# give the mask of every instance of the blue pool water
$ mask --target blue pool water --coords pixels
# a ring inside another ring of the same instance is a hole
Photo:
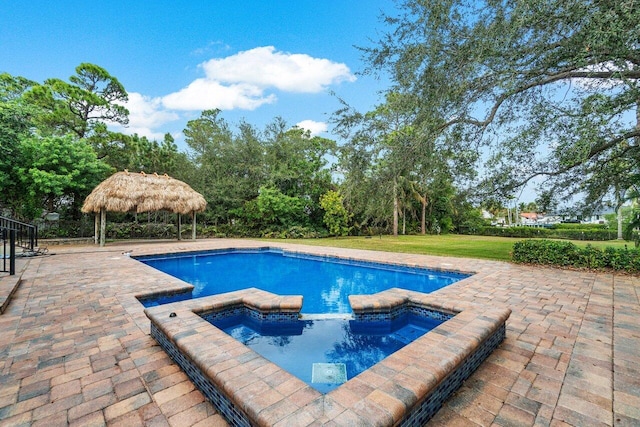
[[[351,313],[348,295],[376,293],[394,287],[427,293],[431,292],[468,277],[464,274],[381,264],[302,255],[273,250],[226,250],[185,255],[181,254],[137,258],[139,261],[194,285],[193,291],[183,294],[140,300],[147,307],[182,300],[207,296],[253,287],[281,295],[303,295],[302,313]]]
[[[261,355],[302,380],[320,392],[326,393],[338,387],[347,380],[352,378],[442,323],[442,321],[418,316],[406,315],[391,322],[358,322],[341,319],[303,320],[285,323],[279,322],[266,323],[253,320],[249,317],[240,315],[211,321],[212,324],[251,348]],[[335,365],[346,369],[344,377],[328,375],[321,375],[326,368],[325,364]]]

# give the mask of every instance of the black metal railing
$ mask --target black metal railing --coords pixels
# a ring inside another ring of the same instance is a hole
[[[15,261],[16,255],[15,251],[16,243],[16,231],[12,229],[4,228],[0,228],[0,234],[2,238],[2,249],[3,247],[2,256],[2,268],[1,272],[7,272],[11,275],[15,275]]]
[[[15,274],[15,267],[16,247],[20,247],[24,250],[34,252],[38,243],[37,228],[35,225],[23,223],[22,222],[0,216],[0,235],[2,239],[2,246],[3,250],[2,255],[3,260],[2,265],[2,272],[7,272],[11,275]]]

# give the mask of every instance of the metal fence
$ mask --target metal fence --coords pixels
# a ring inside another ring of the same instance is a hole
[[[16,247],[20,247],[24,250],[34,252],[38,242],[37,230],[36,226],[0,216],[0,236],[2,240],[2,268],[1,272],[7,272],[11,275],[15,275],[15,269]]]

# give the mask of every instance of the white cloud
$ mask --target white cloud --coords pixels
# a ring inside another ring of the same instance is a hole
[[[133,92],[128,94],[128,102],[124,105],[130,112],[129,116],[130,124],[143,127],[155,127],[170,121],[179,119],[179,115],[172,111],[164,110],[161,98],[151,98],[138,93]]]
[[[324,122],[319,122],[312,120],[304,120],[296,124],[297,127],[307,130],[309,130],[312,136],[316,136],[323,133],[327,132],[328,128],[327,124]]]
[[[333,62],[327,59],[315,58],[305,54],[293,54],[276,51],[272,45],[244,51],[224,58],[214,58],[199,65],[205,71],[205,77],[196,79],[186,87],[162,98],[163,105],[168,108],[180,110],[200,110],[218,108],[225,110],[237,109],[252,110],[262,105],[273,103],[278,99],[274,93],[268,93],[269,89],[297,93],[318,93],[330,86],[344,81],[353,82],[356,78],[345,64]]]
[[[218,82],[213,80],[200,78],[194,81],[185,88],[177,92],[168,95],[162,98],[162,102],[165,107],[178,110],[201,110],[218,108],[222,110],[230,110],[234,109],[253,110],[264,104],[273,103],[276,99],[275,95],[271,94],[265,96],[264,91],[254,86],[246,84],[237,84],[225,86]]]
[[[158,132],[154,130],[161,127],[167,123],[180,119],[180,117],[176,112],[167,110],[163,107],[161,98],[151,98],[135,92],[128,93],[128,101],[123,104],[129,111],[129,123],[127,127],[113,126],[120,131],[127,134],[132,134],[136,133],[141,136],[144,136],[152,140],[162,140],[164,137],[164,132]]]
[[[113,125],[114,129],[127,134],[137,133],[150,139],[162,140],[165,132],[160,132],[168,123],[182,119],[185,111],[200,111],[208,109],[235,110],[254,110],[265,104],[271,104],[277,101],[276,91],[296,93],[317,93],[327,89],[331,85],[346,81],[353,82],[356,78],[345,64],[303,54],[294,54],[276,51],[273,46],[259,47],[222,58],[215,58],[198,65],[204,72],[205,76],[196,79],[179,91],[160,97],[150,97],[134,92],[129,93],[129,100],[125,105],[129,112],[129,125],[125,127]],[[327,131],[327,123],[304,120],[297,125],[316,135]]]
[[[211,59],[201,65],[209,79],[229,84],[246,83],[262,88],[273,87],[287,92],[310,93],[320,92],[330,85],[344,81],[352,82],[356,79],[345,64],[333,62],[327,59],[315,58],[305,54],[293,54],[282,52],[277,52],[273,46],[266,46],[244,51],[222,59]]]

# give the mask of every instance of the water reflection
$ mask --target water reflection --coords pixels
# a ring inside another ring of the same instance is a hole
[[[263,356],[304,381],[321,392],[328,392],[340,384],[320,384],[312,382],[312,367],[314,363],[345,363],[347,370],[347,378],[351,378],[374,365],[439,324],[439,321],[424,321],[417,317],[406,316],[393,322],[357,322],[341,319],[319,320],[300,320],[295,322],[277,323],[260,323],[243,315],[211,322],[216,326]]]
[[[195,255],[158,257],[140,259],[147,264],[196,286],[190,296],[194,298],[254,287],[281,295],[303,295],[302,313],[347,313],[351,311],[348,299],[348,295],[376,293],[389,288],[396,287],[422,292],[431,292],[466,277],[460,274],[441,272],[435,273],[419,269],[406,269],[379,264],[363,263],[285,256],[281,253],[264,251],[249,251],[245,252],[207,253]]]

